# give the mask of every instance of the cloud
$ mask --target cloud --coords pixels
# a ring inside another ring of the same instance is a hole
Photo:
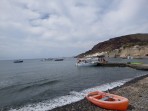
[[[112,37],[133,33],[148,33],[148,15],[146,11],[148,10],[147,4],[148,2],[147,0],[105,0],[57,0],[28,0],[30,1],[22,0],[1,0],[0,9],[0,53],[0,59],[28,58],[47,57],[72,56],[73,56],[88,50],[94,46],[97,43],[108,39]]]

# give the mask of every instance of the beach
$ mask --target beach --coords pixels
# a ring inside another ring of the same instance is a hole
[[[116,87],[110,90],[109,92],[111,93],[125,97],[129,99],[129,105],[127,111],[148,111],[148,104],[147,106],[148,102],[148,74],[140,77],[138,77],[130,81],[119,87]],[[67,105],[50,110],[48,111],[110,111],[112,110],[108,110],[100,108],[96,106],[88,101],[87,100],[85,97],[83,100]]]

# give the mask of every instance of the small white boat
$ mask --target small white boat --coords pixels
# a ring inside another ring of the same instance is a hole
[[[98,62],[99,63],[98,59],[94,58],[81,58],[80,60],[79,58],[76,64],[76,66],[97,66]]]
[[[84,62],[79,62],[81,63],[76,63],[76,66],[97,66],[98,62],[86,62],[88,63]]]
[[[94,56],[90,57],[78,58],[77,61],[76,66],[96,66],[100,63],[106,63],[109,61],[106,61],[104,57],[106,56],[103,55],[99,55],[101,56]]]

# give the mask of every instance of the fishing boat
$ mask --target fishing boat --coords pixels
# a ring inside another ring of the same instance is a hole
[[[46,59],[44,59],[40,60],[45,62],[48,61],[52,61],[54,59],[52,58],[44,58]]]
[[[22,60],[14,60],[13,63],[22,63],[24,61]]]
[[[107,62],[103,57],[97,56],[93,56],[95,57],[90,57],[78,58],[76,65],[77,66],[96,66],[100,63],[107,63]]]
[[[102,108],[108,109],[111,110],[126,110],[128,107],[128,99],[124,97],[108,93],[107,93],[100,91],[97,91],[89,93],[86,97],[88,100],[89,101],[94,104]]]
[[[76,66],[97,66],[98,62],[93,61],[89,61],[89,62],[85,60],[83,60],[81,61],[76,63]]]
[[[56,59],[53,61],[63,61],[65,59]]]

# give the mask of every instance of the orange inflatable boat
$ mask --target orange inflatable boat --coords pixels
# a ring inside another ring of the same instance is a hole
[[[97,91],[89,93],[86,97],[89,101],[98,106],[106,109],[115,110],[122,110],[122,111],[127,109],[128,105],[128,100],[127,98],[112,94],[99,91]]]

